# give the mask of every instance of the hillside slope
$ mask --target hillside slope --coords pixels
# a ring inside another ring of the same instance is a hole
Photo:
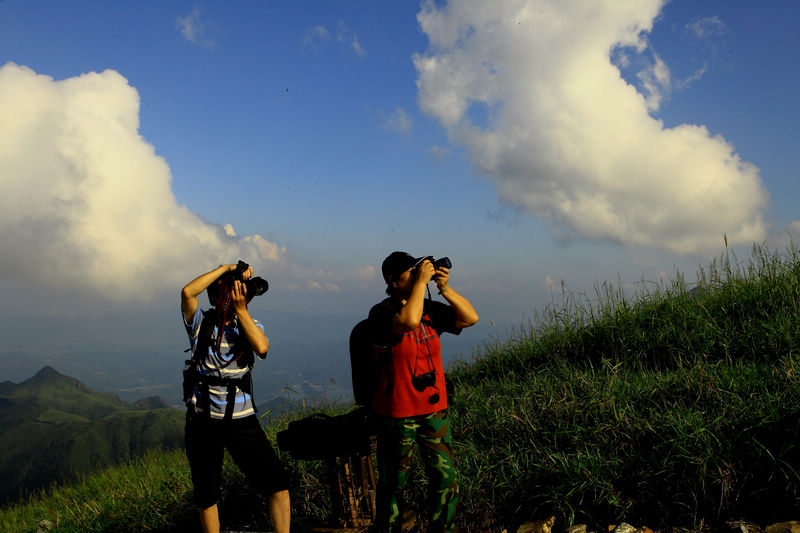
[[[472,362],[449,370],[456,389],[451,408],[460,491],[458,522],[463,531],[514,531],[521,522],[556,515],[556,532],[578,522],[595,531],[623,521],[665,531],[730,531],[729,522],[743,520],[764,525],[800,517],[800,323],[800,256],[794,248],[781,256],[756,248],[751,260],[740,262],[728,254],[701,272],[691,290],[680,276],[672,284],[629,294],[604,283],[592,298],[564,292],[562,305],[546,309],[542,317],[509,338],[486,347]],[[0,511],[0,524],[23,529],[42,517],[61,517],[61,531],[178,531],[196,524],[185,455],[160,451],[143,460],[53,491],[22,506]],[[253,530],[269,528],[264,502],[249,489],[236,468],[227,461],[220,505],[226,529]],[[313,461],[297,461],[283,455],[292,474],[293,514],[299,518],[324,518],[329,510],[324,465]],[[415,467],[409,480],[407,502],[424,516],[424,474]],[[271,440],[289,421],[281,419],[265,429]],[[149,502],[145,507],[125,502]]]
[[[157,398],[146,399],[131,405],[110,394],[93,391],[75,379],[61,374],[51,367],[45,367],[30,379],[18,384],[7,382],[0,384],[0,501],[5,501],[27,491],[134,458],[153,448],[170,448],[182,445],[182,413],[168,408]]]
[[[456,448],[461,461],[465,523],[489,525],[493,516],[519,520],[555,514],[561,524],[572,522],[605,524],[625,521],[666,529],[679,525],[694,530],[744,518],[764,525],[800,516],[800,315],[800,257],[794,248],[781,255],[755,248],[751,259],[741,262],[728,253],[698,273],[697,283],[690,289],[680,275],[669,286],[637,288],[633,296],[604,283],[592,298],[564,292],[561,306],[547,309],[537,323],[521,330],[513,339],[495,345],[473,363],[451,372],[457,393],[453,408]]]

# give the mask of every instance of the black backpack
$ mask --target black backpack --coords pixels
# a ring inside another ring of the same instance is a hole
[[[373,406],[373,397],[377,387],[379,377],[375,357],[373,340],[368,319],[364,319],[354,326],[351,332],[349,341],[353,394],[356,404],[368,407]]]
[[[372,451],[371,436],[376,433],[370,408],[361,407],[341,415],[333,416],[322,413],[313,414],[305,418],[289,422],[287,429],[277,433],[277,442],[280,449],[289,452],[295,459],[308,460],[326,459],[351,455],[359,456],[370,455]]]

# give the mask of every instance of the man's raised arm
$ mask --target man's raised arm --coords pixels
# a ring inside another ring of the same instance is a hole
[[[181,308],[185,321],[189,322],[195,314],[199,305],[197,297],[222,275],[235,269],[237,265],[233,264],[221,265],[215,269],[199,276],[188,283],[181,291]]]

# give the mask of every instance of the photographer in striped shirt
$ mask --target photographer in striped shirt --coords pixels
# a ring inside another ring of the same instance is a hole
[[[184,326],[189,337],[192,355],[184,372],[184,400],[187,406],[185,434],[186,450],[191,470],[196,504],[200,510],[201,523],[205,532],[218,532],[220,527],[217,503],[225,448],[252,485],[269,497],[269,512],[276,533],[289,533],[290,505],[287,473],[275,453],[257,419],[253,391],[251,371],[255,363],[255,356],[265,359],[269,344],[262,326],[249,315],[247,305],[253,297],[266,292],[268,285],[265,280],[253,277],[253,271],[245,262],[223,265],[192,280],[181,290],[181,308]],[[197,298],[203,291],[207,292],[212,307],[206,311],[201,311]]]

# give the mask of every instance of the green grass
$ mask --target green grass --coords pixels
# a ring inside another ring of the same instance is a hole
[[[27,503],[9,507],[0,513],[0,528],[4,531],[36,531],[37,525],[41,520],[49,520],[54,526],[55,531],[73,532],[106,531],[179,531],[183,524],[192,529],[197,516],[186,507],[186,500],[191,496],[191,482],[188,469],[181,466],[185,460],[182,451],[154,451],[125,466],[108,469],[86,477],[82,480],[65,486],[56,486],[46,491],[41,491],[31,496]]]
[[[564,292],[562,304],[548,309],[543,317],[510,340],[496,343],[475,361],[451,373],[459,392],[453,407],[464,490],[462,520],[473,527],[523,520],[552,513],[561,519],[560,523],[587,522],[599,525],[626,520],[664,528],[680,526],[692,529],[702,524],[722,525],[725,520],[744,518],[764,522],[797,518],[799,453],[795,444],[800,436],[800,385],[796,376],[800,366],[800,258],[793,247],[781,256],[755,247],[751,259],[740,263],[729,253],[699,272],[696,288],[690,291],[679,275],[674,283],[637,290],[632,298],[606,284],[600,287],[592,300]]]
[[[558,530],[572,523],[587,523],[597,530],[621,521],[667,530],[729,529],[725,521],[743,519],[763,524],[800,518],[800,296],[800,255],[793,246],[781,254],[755,246],[750,257],[742,262],[729,252],[698,272],[696,283],[688,284],[679,273],[674,281],[623,288],[602,284],[590,295],[566,292],[533,321],[449,371],[457,391],[451,408],[461,495],[458,519],[465,531],[515,529],[519,522],[556,514]],[[59,531],[181,531],[195,527],[188,468],[182,452],[154,452],[129,465],[89,476],[81,482],[35,494],[28,501],[0,511],[0,530],[35,531],[38,520],[49,519]],[[226,529],[268,529],[265,502],[250,492],[235,467],[227,461],[221,508]],[[320,464],[286,459],[293,476],[293,510],[296,517],[323,518],[329,510],[324,470]],[[418,469],[410,481],[409,502],[422,509],[425,477]],[[267,428],[270,439],[290,421],[286,417]]]
[[[27,500],[0,510],[0,532],[36,532],[39,521],[48,520],[53,526],[53,531],[81,533],[99,532],[192,531],[199,527],[196,510],[192,505],[192,486],[188,464],[183,450],[154,450],[124,466],[110,468],[67,484],[54,486],[31,494]],[[243,477],[230,458],[226,454],[223,473],[222,496],[220,506],[223,524],[227,529],[264,531],[270,529],[266,500],[250,491]],[[321,462],[298,462],[285,455],[286,464],[293,472],[294,511],[297,516],[316,517],[328,516],[330,509],[327,499],[327,488],[320,482],[326,477]],[[274,444],[277,431],[287,428],[288,418],[267,427],[267,433]]]

